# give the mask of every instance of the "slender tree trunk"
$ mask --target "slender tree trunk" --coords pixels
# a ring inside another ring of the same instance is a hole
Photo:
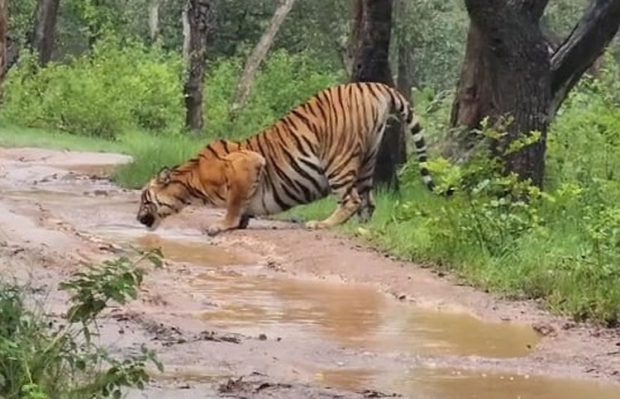
[[[2,82],[6,74],[8,67],[8,5],[7,0],[0,0],[0,85]]]
[[[548,0],[465,0],[470,19],[470,27],[465,58],[451,115],[451,126],[464,128],[466,134],[470,129],[478,128],[485,117],[496,126],[503,126],[506,134],[495,147],[496,153],[501,154],[515,140],[534,131],[540,132],[542,140],[504,157],[506,172],[513,172],[523,179],[530,179],[536,185],[542,188],[544,177],[544,162],[547,129],[559,106],[586,70],[600,55],[618,30],[620,22],[620,0],[593,0],[584,16],[564,43],[554,50],[541,31],[540,19]],[[447,151],[448,156],[465,153],[475,144],[471,135],[463,134],[456,141],[456,145]]]
[[[389,51],[391,35],[392,15],[392,0],[363,0],[359,38],[353,69],[352,82],[379,82],[395,87],[389,64]],[[396,173],[397,169],[404,161],[401,157],[402,130],[399,122],[395,121],[388,124],[377,158],[374,180],[376,185],[383,185],[394,190],[398,190],[398,181]]]
[[[239,111],[245,107],[250,96],[254,81],[259,68],[266,56],[273,43],[274,39],[282,24],[294,5],[295,0],[285,0],[280,3],[272,17],[268,26],[250,55],[247,60],[242,74],[238,83],[229,114],[232,121],[237,117]]]
[[[155,43],[159,38],[160,29],[159,26],[159,16],[160,4],[161,0],[151,0],[149,7],[149,34],[151,42]]]
[[[59,3],[60,0],[39,0],[37,8],[35,23],[30,43],[32,48],[38,53],[39,61],[40,65],[45,66],[51,59],[54,46],[56,22]]]
[[[398,68],[397,75],[396,85],[398,89],[407,99],[412,104],[411,92],[414,84],[412,77],[413,75],[412,71],[414,63],[411,51],[401,38],[399,38],[398,48],[397,67]],[[404,163],[407,158],[407,140],[408,134],[406,125],[401,125],[401,134],[399,135],[398,156],[399,164]]]
[[[184,88],[186,111],[186,128],[196,134],[202,131],[204,126],[203,107],[203,96],[205,72],[207,35],[208,29],[210,4],[209,0],[190,0],[184,14],[184,54],[188,70],[186,81]]]

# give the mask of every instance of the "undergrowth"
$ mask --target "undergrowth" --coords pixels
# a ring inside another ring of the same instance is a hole
[[[146,260],[156,266],[161,266],[160,253],[150,252],[135,260],[124,257],[85,268],[60,285],[60,289],[68,293],[70,307],[62,321],[47,315],[43,306],[26,297],[27,288],[7,283],[0,284],[0,397],[8,399],[51,399],[120,398],[127,388],[143,388],[150,379],[145,369],[150,362],[161,370],[162,366],[153,352],[143,346],[139,353],[120,358],[111,355],[97,340],[97,318],[112,301],[121,304],[135,298],[146,271],[141,264]]]

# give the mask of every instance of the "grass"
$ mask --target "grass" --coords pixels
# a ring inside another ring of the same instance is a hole
[[[470,231],[464,230],[463,213],[468,213],[466,200],[457,198],[451,201],[445,200],[428,193],[420,185],[405,190],[399,197],[381,192],[377,197],[377,207],[373,220],[363,225],[354,220],[338,228],[342,233],[360,238],[372,246],[416,263],[431,264],[437,269],[448,270],[456,274],[464,281],[480,289],[487,290],[511,299],[542,299],[552,311],[571,316],[577,320],[589,319],[607,326],[617,326],[620,320],[620,266],[618,252],[612,248],[597,252],[600,243],[588,235],[592,225],[586,221],[593,218],[577,208],[569,208],[569,214],[559,218],[553,214],[555,209],[544,210],[541,216],[549,219],[542,225],[533,227],[526,232],[501,241],[501,245],[496,249],[473,239]],[[327,217],[336,207],[334,200],[324,200],[310,205],[291,209],[283,217],[305,221]],[[617,221],[603,221],[615,227],[615,234],[620,230]],[[615,236],[611,236],[610,245],[614,245]],[[476,214],[477,210],[472,208],[471,213]]]

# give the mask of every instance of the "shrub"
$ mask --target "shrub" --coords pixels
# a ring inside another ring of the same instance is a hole
[[[105,262],[101,265],[90,267],[74,276],[72,280],[61,284],[61,289],[71,293],[69,310],[64,324],[60,324],[45,315],[42,309],[27,306],[23,288],[4,284],[0,288],[0,398],[55,399],[121,397],[123,390],[128,387],[143,388],[149,377],[145,370],[147,363],[152,362],[161,370],[161,365],[156,359],[154,353],[143,347],[141,353],[122,359],[113,357],[92,339],[97,330],[95,322],[98,316],[108,305],[109,300],[124,303],[131,298],[135,298],[145,272],[138,264],[143,260],[149,260],[156,266],[160,265],[160,254],[148,253],[136,261],[125,258]]]
[[[44,68],[38,68],[34,56],[26,54],[22,56],[19,67],[10,72],[5,89],[5,105],[2,114],[8,121],[26,127],[35,127],[114,139],[123,131],[134,128],[144,129],[152,131],[180,130],[183,116],[182,89],[182,64],[179,58],[155,49],[149,49],[140,44],[131,42],[123,44],[113,39],[101,40],[88,56],[73,59],[66,64],[51,64]]]
[[[219,61],[212,67],[206,82],[207,88],[207,99],[205,113],[208,117],[208,135],[233,139],[244,138],[258,132],[281,118],[295,106],[304,102],[319,91],[342,81],[343,77],[325,70],[316,59],[305,53],[290,54],[283,50],[278,50],[271,55],[256,77],[254,89],[247,105],[240,113],[236,121],[232,124],[228,119],[228,111],[242,67],[240,60],[230,59]]]

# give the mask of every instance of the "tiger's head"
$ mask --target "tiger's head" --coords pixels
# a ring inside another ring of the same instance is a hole
[[[155,230],[166,217],[180,212],[188,203],[187,198],[188,194],[183,182],[177,179],[172,179],[173,170],[165,167],[153,178],[152,178],[142,191],[139,209],[137,215],[137,220],[142,224],[151,230]]]

